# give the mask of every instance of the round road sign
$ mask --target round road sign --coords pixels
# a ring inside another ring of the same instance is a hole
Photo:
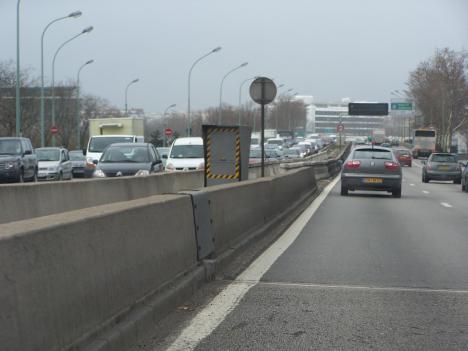
[[[57,134],[58,132],[58,127],[56,126],[52,126],[50,129],[51,134]]]
[[[264,77],[258,77],[251,83],[250,88],[250,96],[256,103],[264,105],[271,103],[275,99],[277,91],[276,85],[271,79]]]
[[[170,128],[166,128],[164,131],[165,136],[170,137],[173,135],[173,130]]]
[[[344,125],[342,124],[338,124],[336,128],[336,130],[339,134],[340,133],[344,131]]]

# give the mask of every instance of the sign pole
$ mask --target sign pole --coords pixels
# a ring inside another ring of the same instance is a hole
[[[262,156],[261,157],[261,177],[265,177],[265,149],[264,145],[265,141],[265,106],[273,101],[276,95],[277,91],[276,85],[274,83],[271,79],[264,77],[258,77],[252,83],[250,87],[250,94],[252,99],[257,103],[261,105],[261,136],[260,140],[261,146],[260,148]]]
[[[265,105],[263,104],[261,104],[261,151],[262,155],[261,162],[261,177],[264,177],[265,160],[264,143],[264,121]],[[262,87],[262,91],[264,88],[265,87]]]

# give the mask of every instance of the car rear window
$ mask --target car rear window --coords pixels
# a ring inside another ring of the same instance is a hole
[[[457,160],[455,156],[451,155],[433,155],[430,161],[432,162],[436,162],[453,163],[457,163]]]
[[[409,156],[410,155],[409,151],[405,150],[399,150],[397,151],[399,155],[405,155]]]
[[[363,149],[355,150],[354,153],[353,158],[356,159],[378,159],[393,160],[391,152],[392,151],[379,149],[374,149],[368,148],[370,149]]]

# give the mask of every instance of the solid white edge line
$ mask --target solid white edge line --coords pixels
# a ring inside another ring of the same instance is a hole
[[[439,203],[444,207],[448,208],[452,208],[453,206],[448,203],[444,202]]]
[[[430,192],[426,190],[422,190],[422,193],[427,194],[431,193]]]
[[[300,234],[305,226],[340,179],[338,175],[331,183],[324,188],[322,192],[278,239],[230,284],[226,287],[205,307],[194,317],[186,328],[185,327],[177,338],[169,347],[166,351],[172,351],[191,350],[195,349],[201,340],[210,335],[227,316],[236,307],[247,292],[260,281],[261,277],[269,270],[274,263],[297,238]]]

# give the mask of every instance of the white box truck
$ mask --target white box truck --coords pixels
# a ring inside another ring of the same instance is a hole
[[[144,142],[144,119],[135,117],[121,117],[117,118],[105,118],[89,119],[89,141],[85,152],[88,164],[99,160],[104,149],[108,146],[114,143],[129,142]]]

